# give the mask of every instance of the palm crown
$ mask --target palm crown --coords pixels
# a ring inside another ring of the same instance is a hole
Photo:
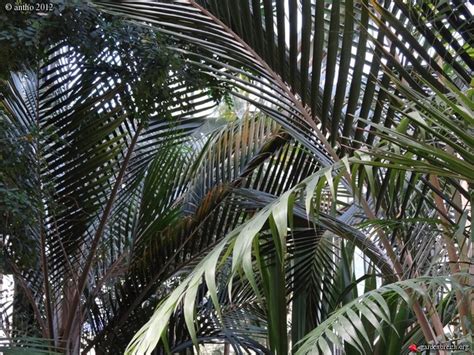
[[[117,353],[181,352],[199,344],[225,342],[237,352],[277,353],[330,353],[341,347],[348,353],[397,353],[421,342],[470,342],[472,312],[470,303],[471,209],[474,155],[471,76],[473,68],[469,7],[459,1],[352,1],[188,0],[184,1],[100,2],[80,6],[83,24],[77,25],[75,10],[64,14],[61,25],[84,28],[77,36],[51,36],[40,42],[41,56],[33,56],[26,69],[14,67],[4,91],[2,111],[3,140],[14,142],[13,162],[2,176],[6,216],[17,223],[2,224],[7,269],[15,276],[27,325],[14,318],[18,346],[39,346],[31,337],[31,324],[37,324],[48,351]],[[215,108],[228,119],[209,133],[200,126]],[[21,210],[26,205],[30,213],[24,217],[9,205]]]

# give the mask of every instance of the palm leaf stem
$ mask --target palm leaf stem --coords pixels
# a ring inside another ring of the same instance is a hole
[[[22,274],[15,262],[13,262],[9,259],[7,259],[8,264],[11,269],[13,274],[19,276],[15,278],[15,280],[23,290],[27,299],[28,299],[31,305],[34,314],[37,321],[39,325],[40,330],[42,334],[43,338],[47,338],[47,327],[42,316],[37,303],[30,287],[21,276]]]
[[[104,231],[117,194],[121,185],[133,152],[138,139],[144,124],[140,124],[137,128],[128,148],[127,153],[122,164],[118,175],[116,179],[105,208],[100,220],[97,230],[91,243],[84,267],[78,281],[77,288],[71,303],[71,312],[68,317],[63,338],[66,339],[66,346],[70,343],[72,334],[71,330],[77,315],[75,311],[78,307],[81,295],[85,287],[88,278],[89,272],[92,266],[95,254],[99,245],[100,238],[101,238]]]
[[[459,258],[456,251],[456,248],[452,240],[447,233],[443,233],[443,238],[445,242],[449,261],[449,266],[451,271],[453,275],[460,276],[461,270],[458,262]],[[455,294],[457,299],[459,303],[459,311],[461,319],[468,319],[469,315],[469,307],[466,299],[462,295],[457,289]],[[433,193],[435,203],[437,207],[437,212],[441,220],[447,223],[450,222],[443,216],[448,215],[448,212],[442,198],[438,194]],[[439,190],[441,189],[438,177],[431,174],[430,178],[430,182]],[[461,328],[465,336],[470,332],[467,328],[465,323],[461,321]],[[460,282],[463,280],[458,280],[456,281]],[[438,212],[442,210],[442,213]]]
[[[57,346],[54,330],[52,304],[49,277],[48,263],[46,253],[46,237],[44,227],[43,213],[40,209],[39,223],[40,233],[40,249],[41,265],[43,277],[46,310],[47,334],[46,339],[52,339]],[[40,87],[39,80],[40,66],[38,61],[36,70],[35,81],[36,79],[35,104],[35,120],[38,131],[40,128],[40,92],[39,94]],[[38,186],[40,192],[40,196],[43,196],[42,190],[41,173],[40,162],[42,161],[41,152],[41,148],[39,140],[41,138],[37,137],[36,142],[36,162],[38,162],[37,168]]]

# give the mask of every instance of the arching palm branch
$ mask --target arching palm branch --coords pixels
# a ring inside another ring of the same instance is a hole
[[[62,238],[44,237],[43,272],[23,279],[35,278],[38,291],[29,298],[69,290],[73,309],[78,306],[91,328],[91,339],[84,348],[109,353],[121,352],[147,319],[128,347],[130,353],[181,351],[199,343],[229,342],[236,352],[279,353],[326,353],[340,347],[349,353],[401,353],[411,342],[465,339],[472,331],[469,321],[472,317],[464,286],[470,284],[469,267],[472,167],[472,101],[466,94],[473,70],[469,10],[463,2],[383,1],[188,0],[98,3],[99,9],[128,18],[131,27],[162,36],[167,58],[177,55],[185,73],[176,66],[161,86],[173,88],[156,107],[156,96],[145,94],[138,80],[122,94],[121,82],[105,73],[99,82],[96,62],[82,74],[61,63],[79,78],[70,89],[56,73],[56,92],[20,89],[16,101],[13,124],[30,115],[44,118],[43,127],[57,126],[58,143],[49,143],[42,149],[59,150],[44,170],[56,179],[54,200],[71,199],[54,214],[57,227],[45,220],[47,233],[59,230]],[[225,90],[234,100],[247,102],[244,117],[225,126],[200,142],[182,142],[214,99]],[[44,332],[43,337],[76,339],[76,352],[80,331],[76,314],[69,312],[64,333]],[[51,291],[41,279],[46,265],[57,278]],[[54,63],[43,64],[36,76],[39,83],[53,73]],[[60,112],[51,123],[39,108],[45,105]],[[54,319],[53,310],[37,309],[38,322]],[[69,284],[63,278],[77,267],[79,271]],[[80,143],[77,148],[64,144],[71,139]],[[173,119],[161,121],[155,110]],[[193,72],[201,81],[186,81]],[[83,96],[68,102],[71,93]],[[72,104],[74,108],[71,116],[65,107]],[[145,74],[133,71],[132,79]],[[367,293],[359,299],[363,287]]]

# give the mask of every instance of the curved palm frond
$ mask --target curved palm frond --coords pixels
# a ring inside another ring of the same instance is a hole
[[[47,44],[38,68],[13,74],[1,106],[8,140],[22,140],[20,156],[30,162],[32,169],[16,182],[14,172],[1,181],[6,199],[21,207],[29,201],[11,191],[39,188],[27,197],[36,201],[27,231],[7,228],[5,244],[12,267],[26,259],[9,236],[24,231],[40,269],[14,270],[30,304],[47,304],[33,309],[44,338],[54,338],[53,344],[78,351],[82,324],[92,329],[84,351],[121,352],[146,319],[151,318],[129,343],[128,353],[179,351],[203,343],[228,343],[238,352],[277,353],[345,350],[349,353],[379,353],[384,349],[399,354],[409,339],[432,341],[454,338],[444,327],[466,335],[473,329],[466,321],[471,313],[460,284],[469,284],[470,228],[472,193],[472,98],[468,92],[474,65],[472,54],[471,10],[460,1],[348,0],[344,1],[304,0],[152,0],[148,1],[96,2],[84,11],[84,27],[76,37],[66,36]],[[244,115],[198,141],[189,138],[222,98],[246,103]],[[446,286],[445,274],[450,273],[452,292],[430,292],[426,285]],[[111,21],[112,26],[96,26],[95,19]],[[87,41],[97,44],[92,49],[80,44]],[[400,299],[405,299],[410,308],[400,307]],[[358,298],[362,286],[369,292]],[[76,323],[78,314],[88,320]]]
[[[413,298],[433,297],[429,294],[441,292],[445,298],[454,290],[461,290],[465,295],[467,291],[467,285],[458,284],[453,276],[421,277],[395,282],[364,294],[360,297],[340,308],[317,327],[306,335],[301,341],[301,345],[296,354],[323,354],[332,353],[329,344],[338,348],[344,348],[344,341],[363,354],[372,351],[369,336],[363,323],[364,319],[370,321],[378,335],[383,336],[383,323],[397,331],[396,327],[400,326],[393,317],[391,307],[394,307],[393,300],[401,305],[395,305],[395,309],[405,307],[404,303],[410,304]]]

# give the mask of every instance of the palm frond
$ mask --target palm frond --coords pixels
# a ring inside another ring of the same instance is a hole
[[[301,346],[296,353],[301,354],[324,354],[332,352],[331,347],[344,348],[343,342],[347,342],[362,354],[367,354],[373,351],[363,323],[364,318],[375,327],[375,331],[380,335],[382,334],[382,323],[388,324],[394,329],[399,324],[394,324],[393,316],[389,305],[394,299],[401,303],[400,307],[404,307],[404,303],[411,304],[413,298],[431,297],[429,293],[444,292],[442,297],[449,297],[449,293],[454,289],[466,292],[466,285],[459,285],[453,276],[440,276],[436,277],[422,277],[395,282],[369,292],[342,307],[335,312],[326,320],[304,337],[301,342]]]

